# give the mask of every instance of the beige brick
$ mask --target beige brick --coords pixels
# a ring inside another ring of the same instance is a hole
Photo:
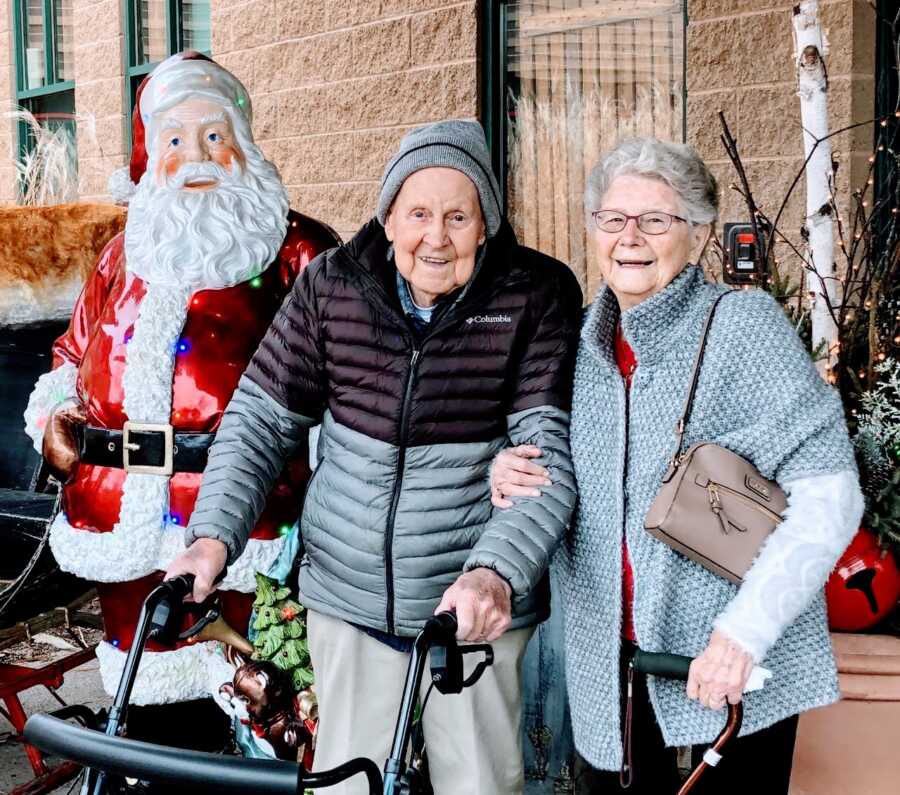
[[[803,146],[799,102],[794,85],[774,88],[752,88],[737,92],[739,109],[738,124],[738,144],[742,157],[803,157]]]
[[[304,69],[304,53],[308,51],[303,42],[283,42],[277,45],[280,54],[279,69],[277,73],[266,74],[264,78],[269,84],[273,90],[279,90],[303,84],[306,80]]]
[[[256,142],[275,137],[278,126],[278,105],[280,94],[269,93],[252,98],[253,108],[253,134]]]
[[[232,51],[235,47],[237,12],[231,9],[212,7],[211,12],[211,43],[213,56],[219,58],[222,54]]]
[[[327,12],[327,25],[329,29],[348,27],[367,23],[379,18],[380,4],[375,0],[329,0]]]
[[[722,91],[711,94],[688,94],[687,118],[688,122],[688,142],[696,148],[703,158],[714,160],[721,159],[725,156],[719,136],[722,130],[718,115],[719,110],[723,111],[732,134],[740,138],[741,132],[736,91]]]
[[[852,71],[859,75],[875,75],[875,41],[876,27],[879,23],[871,5],[865,0],[853,0],[853,64]]]
[[[803,163],[802,157],[793,160],[761,161],[750,161],[745,163],[745,169],[755,198],[764,213],[773,219]],[[799,240],[799,230],[805,214],[805,188],[802,178],[791,194],[785,212],[779,225],[786,236],[793,240]],[[746,217],[746,211],[742,206],[743,199],[732,192],[734,206],[741,207]],[[730,175],[727,182],[736,182],[736,176],[729,166]]]
[[[346,231],[357,230],[363,223],[374,215],[379,188],[379,182],[366,182],[362,183],[341,183],[326,185],[305,185],[288,188],[293,207],[322,221],[337,229]]]
[[[478,80],[477,65],[475,61],[445,67],[440,71],[444,78],[444,104],[443,117],[454,118],[474,117],[478,111]]]
[[[731,19],[689,27],[688,51],[691,55],[688,70],[688,90],[724,89],[739,85],[794,81],[792,31],[790,20],[780,13],[769,13]],[[759,46],[756,42],[765,42],[765,46]]]
[[[74,41],[80,45],[117,38],[123,30],[121,15],[121,3],[116,0],[103,0],[103,2],[89,4],[78,2],[73,3]],[[87,71],[91,71],[94,67],[90,66]],[[76,69],[78,64],[76,60]]]
[[[446,0],[382,0],[380,13],[382,17],[394,16],[404,14],[409,14],[441,8],[445,8],[459,4],[454,2]],[[476,3],[470,2],[466,4],[474,7]]]
[[[478,43],[477,26],[477,16],[475,6],[469,4],[412,16],[411,24],[412,63],[416,65],[443,63],[475,58]]]
[[[277,137],[290,137],[301,135],[327,132],[334,129],[335,95],[341,89],[333,85],[322,85],[296,89],[282,92],[277,95],[278,110]]]
[[[353,75],[369,75],[402,70],[408,66],[410,61],[410,23],[408,17],[358,27],[353,30],[352,41],[353,62],[352,62]]]
[[[79,158],[78,171],[78,195],[95,194],[105,194],[107,181],[113,169],[104,158]]]
[[[354,164],[353,159],[352,135],[348,133],[341,134],[304,137],[284,141],[281,153],[282,177],[287,185],[342,182],[353,179]]]
[[[774,0],[691,0],[689,7],[689,22],[699,21],[719,17],[729,17],[739,13],[759,11],[774,9],[790,12],[792,2],[778,2]]]
[[[75,48],[75,80],[93,80],[105,78],[122,78],[123,74],[122,57],[117,57],[120,53],[120,36],[104,42],[93,42]]]
[[[4,102],[12,98],[13,92],[13,81],[12,70],[7,68],[5,64],[0,67],[0,102]],[[2,56],[4,51],[0,47],[0,64],[3,64]]]
[[[386,164],[392,155],[396,152],[401,138],[410,128],[405,127],[380,130],[367,130],[356,133],[353,139],[353,145],[354,179],[380,180]]]
[[[841,2],[820,6],[820,12],[821,24],[825,31],[829,44],[829,50],[826,62],[829,75],[834,76],[851,73],[853,69],[853,5],[851,0],[845,0]],[[874,13],[870,11],[870,16],[874,18]],[[871,66],[874,73],[874,61]]]
[[[327,8],[332,0],[277,0],[277,24],[278,38],[282,40],[299,38],[313,35],[325,31],[327,27]]]
[[[125,133],[124,116],[115,116],[101,119],[95,119],[88,123],[79,120],[78,127],[78,149],[79,157],[113,157],[125,154]]]
[[[347,30],[324,34],[287,45],[294,47],[300,62],[300,76],[303,84],[313,84],[345,78],[353,73],[352,31]]]
[[[446,78],[446,69],[424,69],[414,71],[353,81],[348,88],[352,92],[348,110],[351,116],[351,125],[353,129],[391,126],[399,124],[412,124],[447,117],[447,111],[439,100],[444,96],[444,82]]]
[[[245,87],[253,100],[257,93],[265,93],[271,91],[270,87],[260,84],[257,78],[258,71],[264,64],[268,65],[271,59],[270,48],[261,48],[250,50],[242,50],[225,53],[218,57],[218,63],[233,74]]]
[[[91,82],[84,82],[76,84],[75,93],[75,106],[79,113],[91,113],[98,117],[106,117],[123,113],[123,90],[122,81],[118,78],[108,78]]]
[[[271,0],[252,0],[245,5],[235,9],[233,22],[238,26],[235,36],[234,43],[235,49],[247,49],[262,46],[275,41],[279,38],[276,12],[277,8],[285,4]]]
[[[15,169],[12,167],[0,164],[0,202],[7,204],[15,204],[17,197],[17,177]]]

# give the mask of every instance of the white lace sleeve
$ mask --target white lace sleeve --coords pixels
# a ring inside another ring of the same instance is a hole
[[[734,598],[714,623],[714,627],[736,642],[760,662],[785,629],[808,605],[824,584],[834,565],[858,529],[864,506],[856,472],[845,472],[799,479],[783,484],[788,498],[783,521],[765,543]]]
[[[75,397],[78,368],[73,364],[66,361],[56,368],[42,375],[38,380],[30,396],[24,415],[26,433],[32,440],[35,450],[41,454],[44,428],[51,412],[60,404]]]

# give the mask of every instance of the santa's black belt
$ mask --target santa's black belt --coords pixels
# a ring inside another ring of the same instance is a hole
[[[170,475],[176,472],[203,472],[207,462],[209,449],[215,437],[214,433],[175,433],[171,425],[130,422],[126,422],[122,430],[115,430],[84,425],[78,427],[80,459],[83,463],[124,469],[129,472],[164,475]]]

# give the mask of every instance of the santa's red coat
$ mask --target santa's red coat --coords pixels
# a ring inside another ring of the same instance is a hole
[[[172,381],[171,424],[175,432],[215,432],[240,377],[298,273],[320,252],[338,243],[332,231],[313,219],[291,212],[286,237],[275,261],[256,278],[228,288],[195,292],[191,298],[176,357]],[[68,331],[53,344],[54,368],[74,366],[76,396],[86,408],[90,425],[120,430],[125,422],[123,382],[127,348],[147,287],[143,281],[125,268],[124,234],[119,234],[107,245],[75,306]],[[123,652],[129,647],[141,602],[161,575],[156,571],[127,571],[127,561],[91,559],[81,551],[70,560],[59,560],[63,568],[90,579],[103,579],[99,586],[107,639]],[[120,520],[120,506],[125,470],[80,463],[72,480],[64,488],[60,533],[109,533]],[[296,521],[309,472],[304,449],[287,466],[275,484],[251,538],[258,551]],[[202,477],[200,473],[176,473],[170,478],[168,514],[160,519],[165,532],[180,534],[190,517]],[[249,600],[232,596],[223,598],[228,620],[239,631],[245,634]],[[252,572],[247,571],[243,587],[232,585],[242,591],[252,590]],[[62,544],[53,547],[58,557],[66,557]]]

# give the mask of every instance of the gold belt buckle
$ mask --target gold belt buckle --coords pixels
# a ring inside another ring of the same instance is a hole
[[[174,433],[172,424],[160,424],[126,421],[123,426],[123,469],[130,473],[151,474],[165,476],[171,476],[173,472],[174,442]],[[130,464],[130,453],[140,449],[140,445],[131,441],[129,436],[135,432],[158,432],[164,434],[164,460],[162,465]]]

